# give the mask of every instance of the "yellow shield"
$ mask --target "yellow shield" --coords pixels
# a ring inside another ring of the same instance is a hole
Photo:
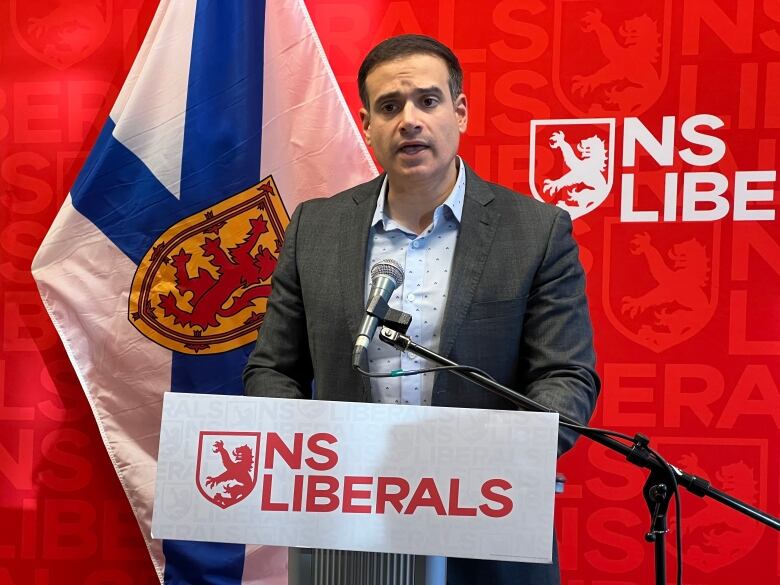
[[[146,253],[135,274],[130,295],[128,315],[131,322],[144,336],[169,349],[188,354],[211,354],[225,352],[254,341],[263,318],[271,288],[270,283],[289,219],[273,180],[271,175],[256,185],[213,206],[178,222],[163,233]]]

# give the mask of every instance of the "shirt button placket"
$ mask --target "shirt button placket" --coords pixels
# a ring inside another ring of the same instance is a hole
[[[421,244],[420,239],[414,239],[407,250],[405,268],[406,272],[404,288],[406,292],[403,302],[404,311],[412,316],[412,323],[408,332],[409,336],[414,340],[415,334],[419,335],[419,319],[415,312],[419,300],[413,291],[418,290],[418,285],[423,275],[419,267],[419,256],[424,253],[424,248]],[[408,401],[414,388],[416,376],[401,377],[401,396],[404,401]],[[403,370],[415,369],[414,356],[404,352],[401,357]]]
[[[407,312],[413,316],[409,334],[413,341],[417,342],[421,341],[422,327],[421,314],[416,311],[423,300],[414,292],[421,290],[425,271],[421,267],[420,259],[425,256],[425,238],[418,238],[412,241],[408,262],[413,272],[409,284],[407,298],[409,305]],[[404,399],[417,402],[414,388],[419,386],[419,375],[406,377],[404,381]],[[418,369],[421,365],[415,362],[417,356],[404,354],[404,359],[408,364],[407,369]]]

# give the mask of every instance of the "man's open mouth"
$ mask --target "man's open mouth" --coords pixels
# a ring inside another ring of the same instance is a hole
[[[412,155],[422,151],[428,148],[428,146],[423,144],[411,144],[407,145],[399,147],[399,152],[406,154]]]

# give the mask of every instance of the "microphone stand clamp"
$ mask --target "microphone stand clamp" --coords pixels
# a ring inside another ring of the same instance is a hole
[[[385,300],[380,296],[376,296],[369,300],[365,311],[372,316],[376,317],[381,325],[389,327],[393,330],[404,334],[407,332],[412,320],[411,315],[391,308]]]

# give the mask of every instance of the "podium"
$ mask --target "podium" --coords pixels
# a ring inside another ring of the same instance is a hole
[[[345,551],[318,549],[305,549],[289,547],[288,585],[446,585],[446,565],[444,559],[427,557],[418,555]]]
[[[168,393],[164,398],[152,527],[153,538],[289,546],[290,584],[444,585],[445,557],[550,564],[552,557],[558,414],[300,400],[198,394]]]

